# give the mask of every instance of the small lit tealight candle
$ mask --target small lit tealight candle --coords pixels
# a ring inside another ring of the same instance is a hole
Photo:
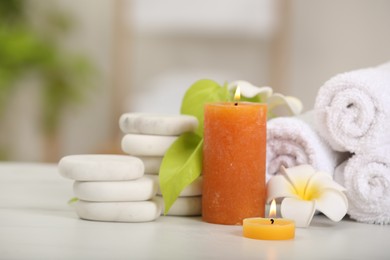
[[[284,240],[293,239],[295,236],[295,225],[294,221],[288,219],[276,218],[276,205],[275,200],[273,200],[270,207],[269,218],[247,218],[243,220],[243,236],[249,238],[263,240]]]

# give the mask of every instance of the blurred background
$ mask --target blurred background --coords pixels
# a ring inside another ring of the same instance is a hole
[[[57,162],[63,155],[85,153],[120,153],[121,134],[118,125],[119,116],[125,112],[148,112],[178,114],[182,96],[187,88],[198,79],[207,78],[223,83],[235,80],[247,80],[258,86],[269,85],[277,92],[301,98],[306,111],[312,109],[318,89],[328,79],[338,73],[364,67],[374,66],[390,60],[390,0],[294,0],[202,0],[194,1],[172,0],[8,0],[0,2],[0,160]]]

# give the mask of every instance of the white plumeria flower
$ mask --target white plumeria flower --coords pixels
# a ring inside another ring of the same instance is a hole
[[[297,227],[308,227],[316,211],[321,212],[333,221],[340,221],[346,215],[348,207],[348,201],[344,193],[345,188],[333,181],[331,176],[327,173],[315,171],[313,167],[309,165],[301,165],[286,169],[282,166],[282,173],[271,178],[267,184],[267,201],[278,198],[284,198],[281,204],[281,213],[282,217],[294,220]]]
[[[242,95],[248,98],[252,98],[258,95],[260,96],[262,102],[264,102],[272,95],[273,91],[271,87],[266,86],[260,87],[254,86],[254,85],[247,81],[241,80],[237,80],[239,81],[235,81],[228,84],[228,89],[231,90],[239,86]]]
[[[275,117],[284,116],[292,116],[300,114],[302,112],[303,106],[300,100],[294,97],[290,96],[285,96],[279,93],[273,93],[273,89],[267,86],[259,87],[255,86],[247,81],[240,80],[229,83],[228,85],[228,89],[231,90],[239,85],[242,96],[249,98],[252,98],[256,96],[259,96],[262,102],[267,103],[268,107],[268,111],[271,118]]]
[[[300,100],[294,97],[290,96],[285,96],[279,93],[274,93],[267,99],[268,108],[272,117],[291,116],[297,115],[301,113],[303,108],[303,106]]]

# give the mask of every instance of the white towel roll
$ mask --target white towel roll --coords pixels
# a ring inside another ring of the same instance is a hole
[[[384,143],[390,143],[390,111],[390,62],[377,67],[357,70],[340,74],[332,78],[328,81],[320,88],[315,101],[315,111],[319,132],[332,147],[334,149],[338,151],[363,152]]]
[[[348,214],[354,219],[361,222],[379,224],[390,224],[390,147],[387,146],[365,154],[356,154],[336,168],[334,177],[337,182],[346,188],[346,195],[349,201],[349,205]]]
[[[267,124],[267,172],[266,176],[267,180],[279,172],[280,166],[291,167],[303,164],[308,164],[321,171],[327,172],[332,175],[336,166],[344,159],[343,154],[333,151],[330,147],[317,133],[313,127],[312,111],[297,117],[281,117],[269,120]]]

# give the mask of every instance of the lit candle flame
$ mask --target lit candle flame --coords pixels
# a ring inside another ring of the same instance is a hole
[[[275,218],[276,216],[276,204],[275,200],[276,199],[272,200],[269,212],[269,218]]]
[[[234,101],[236,102],[240,100],[240,96],[241,96],[240,92],[240,88],[241,87],[237,86],[234,96]]]

